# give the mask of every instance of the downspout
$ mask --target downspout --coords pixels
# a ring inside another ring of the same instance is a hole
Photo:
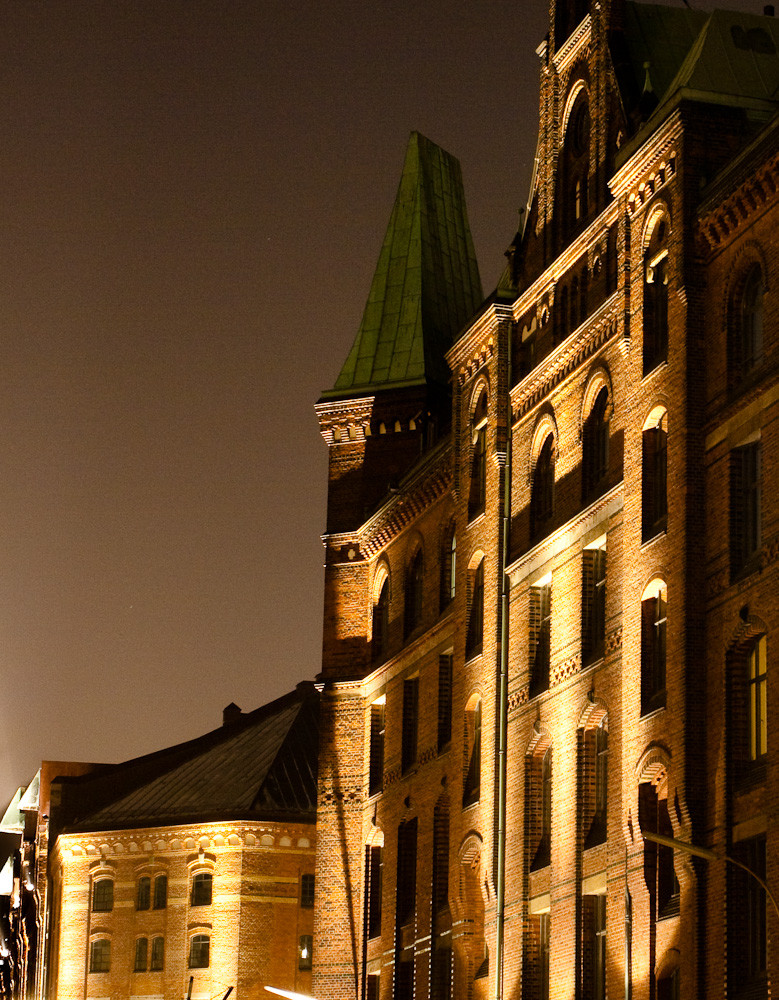
[[[497,861],[496,886],[497,904],[495,1000],[502,1000],[503,992],[504,957],[505,883],[507,776],[508,685],[509,595],[509,585],[506,570],[508,556],[511,502],[512,411],[510,397],[511,369],[511,328],[509,323],[506,349],[507,361],[506,389],[507,423],[506,460],[502,470],[503,488],[502,537],[498,571],[501,582],[500,608],[501,616],[500,676],[499,689]]]

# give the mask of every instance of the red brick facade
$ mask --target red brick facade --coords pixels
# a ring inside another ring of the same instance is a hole
[[[315,993],[319,1000],[430,997],[592,998],[767,997],[777,988],[779,917],[754,881],[722,858],[739,859],[779,891],[776,755],[779,729],[767,708],[779,698],[773,652],[779,642],[779,444],[777,434],[779,147],[775,100],[653,89],[662,69],[625,81],[637,17],[648,31],[659,8],[552,0],[549,40],[541,47],[539,159],[526,226],[509,250],[509,267],[497,291],[446,355],[452,372],[451,433],[410,462],[422,439],[408,419],[418,406],[399,389],[323,403],[318,408],[330,455],[331,504],[326,541],[323,722],[319,779]],[[774,21],[754,17],[714,21],[707,27],[737,49],[777,57]],[[643,831],[664,834],[714,851],[721,860],[704,860],[643,840]],[[501,670],[506,680],[505,865],[500,805]],[[410,566],[422,552],[422,613],[409,610]],[[698,31],[707,18],[692,12],[670,26]],[[448,601],[452,530],[456,536],[455,597]],[[385,428],[380,462],[373,442],[379,420]],[[445,733],[451,691],[451,734]]]

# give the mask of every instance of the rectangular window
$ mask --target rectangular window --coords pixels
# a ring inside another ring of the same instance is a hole
[[[110,971],[110,965],[111,943],[109,939],[99,939],[92,942],[90,946],[90,962],[89,969],[90,973],[102,973]]]
[[[368,938],[374,938],[380,936],[381,932],[382,899],[382,848],[378,846],[368,846],[366,850],[366,860],[368,896]]]
[[[539,995],[542,1000],[549,1000],[550,990],[550,938],[551,926],[550,913],[546,912],[539,915],[539,984],[540,988]]]
[[[404,773],[415,764],[417,759],[418,721],[418,692],[419,680],[417,676],[404,681],[403,688],[403,707],[401,761],[401,768]]]
[[[749,704],[750,759],[757,762],[767,754],[767,683],[766,660],[766,637],[762,636],[753,644],[748,660]]]
[[[212,901],[212,893],[213,877],[211,873],[199,873],[194,875],[192,883],[191,900],[191,906],[211,905]]]
[[[482,513],[485,509],[486,493],[486,421],[475,432],[473,448],[468,515],[470,521]]]
[[[417,847],[417,819],[413,818],[399,827],[398,834],[397,881],[396,901],[397,911],[396,915],[398,928],[404,925],[414,916],[416,899],[416,869]]]
[[[587,665],[603,657],[605,648],[606,586],[606,553],[605,543],[597,547],[585,549],[583,553],[582,584],[582,664]]]
[[[370,737],[369,760],[369,794],[373,795],[382,790],[383,784],[384,756],[385,730],[385,711],[386,697],[382,696],[371,704],[370,711]]]
[[[380,994],[380,973],[369,973],[367,979],[366,1000],[379,1000]]]
[[[154,889],[154,909],[165,909],[167,905],[167,875],[159,875],[155,878]]]
[[[150,908],[151,896],[151,879],[148,877],[142,877],[138,880],[136,906],[136,910],[146,910]]]
[[[530,662],[530,697],[549,689],[550,677],[551,602],[551,601],[551,581],[530,588],[530,619],[529,640]]]
[[[299,938],[298,961],[298,966],[301,971],[311,970],[312,966],[312,959],[313,939],[311,935],[303,935]]]
[[[452,673],[453,657],[450,652],[439,657],[438,692],[438,749],[440,753],[451,742],[452,718]]]
[[[104,878],[96,881],[93,886],[93,893],[92,908],[94,912],[110,912],[113,908],[113,880],[109,878]]]
[[[396,964],[394,984],[395,988],[394,995],[394,1000],[413,1000],[414,992],[414,963],[413,958],[405,961],[400,961]]]
[[[583,900],[583,930],[584,936],[582,956],[582,995],[585,1000],[605,1000],[606,994],[606,895],[584,895]]]
[[[150,971],[162,971],[164,967],[164,938],[159,936],[152,939],[151,962]]]
[[[300,905],[304,908],[313,908],[314,904],[315,880],[314,874],[304,872],[301,876],[301,888]]]
[[[656,595],[645,598],[641,606],[642,624],[641,677],[641,708],[643,716],[666,705],[666,632],[667,616],[666,591],[664,586],[659,586]]]
[[[189,968],[208,968],[210,963],[210,936],[200,934],[192,937],[190,943]]]
[[[440,945],[432,949],[431,960],[431,987],[430,992],[431,1000],[450,1000],[452,993],[451,971],[452,963],[452,951],[451,947]]]
[[[732,866],[729,871],[730,887],[728,914],[728,973],[734,997],[749,997],[766,996],[767,944],[766,893],[757,880],[742,869]],[[766,875],[766,841],[764,836],[735,843],[733,850],[734,858],[765,882]]]
[[[134,972],[145,972],[147,967],[148,939],[144,937],[136,940],[135,945]]]
[[[731,575],[736,575],[753,564],[759,552],[761,541],[761,441],[756,441],[731,451],[730,474],[730,523]]]

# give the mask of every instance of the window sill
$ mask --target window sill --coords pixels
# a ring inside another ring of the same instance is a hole
[[[666,707],[665,692],[660,695],[656,695],[648,706],[642,707],[640,717],[642,721],[650,719],[665,711]],[[658,704],[660,697],[662,697],[662,704]]]
[[[655,360],[644,363],[642,379],[642,385],[661,370],[668,367],[667,355],[666,357],[660,357]]]
[[[666,537],[667,533],[667,525],[665,521],[660,525],[659,523],[656,528],[654,527],[645,533],[642,530],[642,537],[641,546],[642,550],[662,538]]]
[[[480,519],[484,518],[486,507],[479,510],[468,514],[467,526],[469,529],[475,525]]]
[[[480,799],[478,795],[474,798],[468,798],[467,800],[463,800],[462,807],[463,811],[473,807],[479,804]]]
[[[465,653],[465,662],[468,663],[475,660],[483,655],[483,647],[481,643],[477,647],[469,650],[467,649]]]

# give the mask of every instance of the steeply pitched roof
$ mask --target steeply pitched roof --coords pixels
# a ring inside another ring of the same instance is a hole
[[[417,132],[411,133],[402,176],[362,320],[356,339],[333,389],[323,394],[323,399],[433,381],[446,384],[450,375],[443,356],[457,334],[482,301],[481,282],[467,218],[459,161]]]
[[[707,102],[746,107],[775,104],[779,98],[779,24],[774,18],[726,10],[716,10],[710,13],[655,4],[627,3],[625,9],[625,38],[636,82],[642,87],[647,63],[652,89],[659,103],[653,119],[678,95]]]
[[[236,818],[312,822],[315,816],[318,739],[318,692],[308,683],[297,690],[206,735],[173,748],[104,769],[99,774],[63,780],[63,810],[60,822],[67,830],[100,830]]]

